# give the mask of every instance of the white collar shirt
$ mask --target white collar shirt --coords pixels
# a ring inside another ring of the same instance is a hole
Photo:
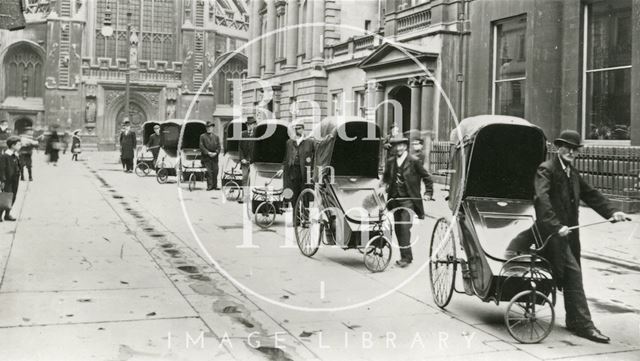
[[[396,160],[398,166],[401,166],[407,157],[407,153],[409,153],[405,151],[402,155],[398,156]]]

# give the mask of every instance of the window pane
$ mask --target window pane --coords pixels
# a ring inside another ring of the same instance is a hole
[[[586,115],[585,113],[587,139],[607,139],[626,140],[630,139],[629,135],[630,127],[630,102],[631,98],[630,93],[631,69],[620,69],[615,70],[587,73],[587,94]]]
[[[588,69],[594,69],[620,66],[631,65],[631,40],[632,36],[631,27],[631,0],[613,0],[599,2],[592,5],[590,11],[588,31]]]
[[[526,62],[526,17],[519,17],[502,22],[496,26],[496,63],[495,65],[496,79],[500,80],[505,79],[526,77],[526,70],[525,66]]]
[[[524,118],[524,90],[525,80],[517,80],[515,81],[509,81],[496,83],[496,90],[495,99],[496,108],[495,113],[502,115],[510,115]]]

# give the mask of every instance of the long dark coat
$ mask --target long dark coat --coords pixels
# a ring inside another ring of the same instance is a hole
[[[426,194],[433,195],[433,183],[429,174],[420,161],[415,157],[409,154],[408,155],[403,164],[403,174],[407,187],[407,191],[410,198],[416,198],[412,200],[416,214],[420,219],[424,219],[424,210],[421,193],[421,181],[425,184]],[[394,155],[387,161],[383,175],[383,181],[388,185],[389,189],[393,186],[396,170],[398,166],[396,159],[397,155]]]
[[[70,151],[73,153],[75,149],[80,148],[81,148],[81,140],[79,136],[75,135],[73,135],[72,138],[72,142]]]
[[[220,138],[215,134],[204,133],[200,135],[199,142],[199,148],[201,152],[203,159],[211,159],[217,161],[221,149]],[[217,153],[215,157],[209,157],[208,152],[213,152]]]
[[[20,164],[17,155],[9,155],[3,152],[0,156],[0,182],[5,183],[2,191],[7,192],[13,192],[14,196],[17,191],[17,187],[19,183],[20,173]]]
[[[291,178],[292,170],[293,167],[299,167],[303,180],[303,184],[312,181],[306,179],[307,173],[307,167],[313,167],[315,154],[315,140],[310,138],[305,139],[298,145],[295,139],[287,139],[285,155],[282,163],[283,169],[283,184],[284,188],[295,189],[292,182],[296,180]],[[299,161],[296,165],[295,160],[296,154],[298,154]]]
[[[616,210],[602,194],[584,181],[576,168],[568,164],[564,164],[570,167],[570,179],[566,174],[557,155],[540,165],[534,178],[535,191],[534,202],[538,228],[544,240],[553,233],[558,231],[562,226],[573,226],[578,225],[580,199],[605,218],[610,218]],[[571,250],[577,262],[580,263],[580,245],[579,232],[576,228],[565,238],[557,236],[551,239],[543,254],[552,264],[555,279],[558,286],[563,286],[563,260],[561,256],[564,244],[568,241]],[[573,195],[573,202],[571,196],[571,191]]]
[[[57,162],[59,157],[59,153],[60,139],[59,135],[54,131],[48,136],[45,150],[45,154],[49,155],[49,162]]]
[[[125,134],[125,132],[121,132],[120,136],[121,158],[124,159],[133,159],[135,151],[137,145],[137,141],[135,132],[129,130],[129,134]]]

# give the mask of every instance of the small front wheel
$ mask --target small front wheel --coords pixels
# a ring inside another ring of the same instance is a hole
[[[156,179],[159,184],[164,184],[167,182],[168,178],[168,171],[166,168],[162,168],[158,170],[156,175]]]
[[[240,199],[242,195],[242,187],[241,187],[234,181],[229,181],[223,186],[222,190],[224,195],[227,200],[232,201],[236,201]]]
[[[138,163],[135,168],[135,174],[139,176],[140,177],[145,177],[149,172],[149,168],[147,164],[143,163]]]
[[[379,235],[370,239],[367,243],[363,251],[364,263],[367,269],[374,273],[384,271],[389,264],[391,259],[392,253],[391,243],[389,241],[385,236]]]
[[[274,223],[276,215],[276,208],[272,202],[263,202],[258,205],[255,212],[254,218],[257,225],[264,229],[268,228]]]
[[[189,177],[188,184],[189,191],[192,191],[196,189],[196,175],[195,173],[191,173]]]
[[[509,304],[505,313],[505,321],[509,334],[516,340],[521,343],[527,344],[540,342],[546,338],[552,330],[555,319],[555,313],[554,308],[550,300],[541,292],[534,290],[528,290],[519,293],[513,297]]]

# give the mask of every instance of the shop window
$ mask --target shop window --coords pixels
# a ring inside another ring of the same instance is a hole
[[[631,67],[632,27],[631,0],[608,0],[586,4],[584,8],[584,57],[582,113],[583,117],[583,133],[586,139],[595,140],[630,140],[631,98]]]
[[[510,115],[524,118],[525,100],[526,64],[526,16],[519,16],[498,22],[493,25],[493,75],[492,98],[492,114]]]

